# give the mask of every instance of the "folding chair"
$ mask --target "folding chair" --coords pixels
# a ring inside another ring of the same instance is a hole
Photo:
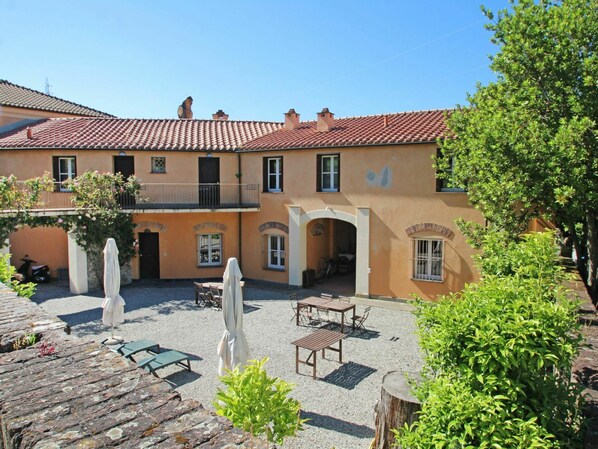
[[[293,311],[293,316],[290,321],[297,320],[297,314],[299,314],[299,322],[302,324],[310,324],[313,320],[312,313],[306,308],[300,308],[297,304],[297,293],[291,293],[289,296],[289,300],[291,307]]]
[[[220,310],[221,308],[222,310],[222,297],[217,287],[214,286],[210,286],[209,291],[210,289],[211,298],[212,308]]]
[[[330,322],[328,309],[316,307],[316,309],[318,316],[319,320],[322,321]],[[331,294],[321,293],[320,296],[323,299],[333,300],[333,295]],[[324,316],[323,320],[322,316]]]
[[[371,308],[371,306],[367,306],[364,310],[363,314],[361,315],[356,316],[352,318],[354,325],[355,331],[361,330],[362,333],[367,331],[364,324],[366,321],[369,315]]]
[[[206,306],[211,305],[210,296],[209,292],[203,285],[199,283],[195,283],[195,290],[196,288],[195,297],[195,301],[199,308],[199,306],[201,306],[205,307]]]

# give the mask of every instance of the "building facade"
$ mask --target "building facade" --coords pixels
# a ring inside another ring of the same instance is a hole
[[[445,111],[424,111],[337,119],[325,108],[312,120],[303,122],[295,111],[286,112],[284,122],[233,121],[221,113],[212,120],[141,120],[96,117],[45,119],[0,131],[0,175],[13,174],[23,180],[49,172],[59,182],[89,170],[137,175],[143,187],[140,195],[127,208],[135,222],[138,253],[133,260],[133,279],[204,279],[221,277],[228,257],[238,257],[245,278],[299,286],[310,282],[331,259],[339,277],[350,283],[356,296],[410,298],[413,294],[429,299],[458,290],[478,277],[472,262],[473,251],[454,225],[457,218],[483,223],[480,213],[470,206],[465,192],[449,188],[437,180],[433,159],[437,151],[436,139],[443,135]],[[10,238],[13,263],[26,254],[51,266],[74,268],[67,235],[59,229],[38,228],[17,230]],[[59,187],[49,195],[46,209],[40,213],[57,215],[60,208],[68,208],[68,193]]]

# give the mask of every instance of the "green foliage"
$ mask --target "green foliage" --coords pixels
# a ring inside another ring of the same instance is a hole
[[[424,409],[417,422],[410,427],[394,431],[396,436],[402,447],[412,449],[447,448],[516,448],[520,449],[537,448],[559,448],[553,437],[540,426],[534,417],[524,420],[513,415],[510,411],[506,398],[499,395],[492,395],[472,389],[468,383],[461,380],[456,376],[442,376],[427,386],[427,400]]]
[[[492,41],[500,47],[498,53],[492,57],[491,68],[496,74],[498,81],[479,87],[468,99],[469,107],[460,107],[447,119],[451,136],[441,142],[443,157],[436,161],[440,169],[447,168],[448,156],[454,159],[456,169],[451,178],[457,186],[467,186],[470,201],[496,226],[514,237],[525,229],[531,217],[544,216],[556,222],[566,234],[573,237],[579,256],[587,256],[587,263],[582,265],[588,285],[596,285],[596,269],[598,262],[598,132],[596,119],[598,115],[598,55],[595,48],[598,37],[598,10],[595,0],[568,0],[558,1],[511,0],[511,9],[500,11],[495,17],[489,10],[483,10],[491,21],[487,27],[493,34]],[[576,232],[576,223],[582,224],[583,233]]]
[[[0,255],[0,282],[13,290],[20,296],[30,298],[35,292],[36,286],[33,282],[25,283],[20,282],[14,278],[16,271],[15,267],[10,264],[10,255]]]
[[[10,211],[2,213],[0,217],[0,242],[4,242],[17,227],[31,218],[29,214],[29,209],[41,204],[42,194],[53,190],[53,182],[48,173],[46,173],[41,177],[33,178],[20,183],[14,175],[6,176],[0,176],[0,211]]]
[[[107,239],[111,237],[115,239],[119,250],[119,260],[122,265],[134,255],[134,226],[131,214],[123,213],[118,199],[129,196],[133,197],[140,192],[140,185],[135,177],[130,177],[125,180],[121,174],[100,173],[96,171],[88,171],[73,179],[65,182],[65,186],[72,190],[74,204],[78,215],[72,217],[68,216],[63,217],[64,221],[74,225],[74,232],[77,243],[88,252],[96,252],[104,246]]]
[[[303,424],[306,420],[300,418],[300,403],[295,399],[288,397],[294,386],[280,379],[268,376],[264,368],[267,357],[260,361],[255,360],[249,361],[242,371],[236,368],[220,378],[227,387],[226,391],[219,389],[214,404],[219,415],[224,416],[231,420],[234,426],[249,432],[256,436],[266,434],[268,440],[277,443],[282,443],[285,437],[296,435],[297,431],[303,430]]]
[[[396,440],[406,448],[453,447],[489,447],[512,448],[545,447],[571,448],[579,447],[579,431],[581,424],[579,386],[571,382],[571,366],[578,353],[582,337],[576,315],[577,303],[568,299],[558,283],[564,278],[556,257],[553,234],[534,234],[527,236],[519,243],[503,242],[500,233],[489,233],[483,246],[483,252],[478,261],[482,267],[483,277],[481,283],[469,285],[460,293],[441,298],[436,304],[419,301],[417,313],[420,341],[425,357],[424,381],[416,392],[423,404],[420,419],[410,428],[401,429]]]
[[[13,344],[13,350],[17,350],[30,346],[34,345],[37,341],[38,339],[38,335],[34,334],[28,334],[26,335],[25,335],[19,339],[15,340]]]

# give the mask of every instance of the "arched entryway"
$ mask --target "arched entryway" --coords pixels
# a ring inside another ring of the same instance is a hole
[[[355,230],[354,236],[355,264],[355,296],[369,297],[369,208],[356,208],[355,214],[334,210],[330,208],[303,212],[300,206],[289,206],[289,285],[302,286],[302,272],[308,268],[307,237],[308,224],[316,220],[334,220],[334,222],[344,222],[354,226]],[[333,235],[332,242],[328,240],[323,244],[328,245],[328,254],[336,256],[338,251],[335,244]],[[313,262],[313,254],[310,254],[310,262]],[[327,229],[334,229],[334,226],[327,226]],[[315,229],[312,223],[310,231]]]

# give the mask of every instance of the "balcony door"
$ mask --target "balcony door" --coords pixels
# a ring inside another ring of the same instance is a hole
[[[207,208],[215,208],[219,206],[220,202],[220,186],[218,185],[220,182],[220,169],[219,158],[213,157],[200,157],[198,160],[198,165],[199,181],[200,185],[199,190],[199,201],[200,207]]]
[[[114,173],[121,173],[126,181],[130,175],[131,176],[135,174],[134,166],[134,156],[114,156]],[[119,194],[118,199],[119,202],[122,207],[131,207],[135,205],[135,197],[129,194]]]

